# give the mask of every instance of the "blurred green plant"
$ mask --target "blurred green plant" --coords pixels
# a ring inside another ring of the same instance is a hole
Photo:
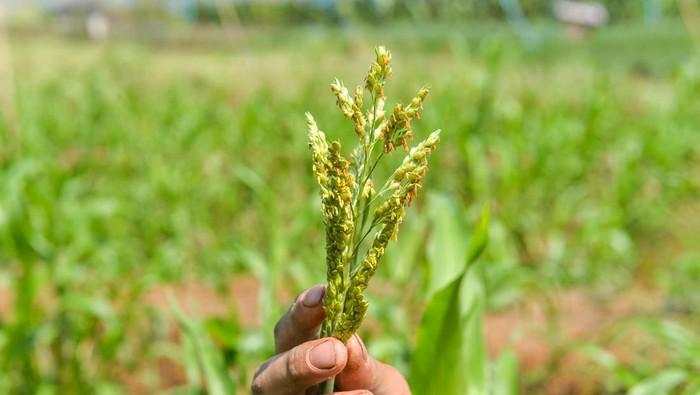
[[[484,250],[488,241],[489,221],[488,210],[484,209],[480,222],[474,231],[466,251],[466,262],[456,278],[443,287],[437,290],[428,303],[418,328],[416,346],[413,352],[410,376],[412,390],[421,394],[486,394],[486,367],[487,361],[482,330],[482,319],[484,312],[484,293],[480,274],[471,268]],[[459,248],[460,243],[446,244],[445,248]]]
[[[448,129],[425,188],[435,192],[417,200],[395,248],[389,250],[366,295],[374,309],[361,333],[372,354],[411,375],[423,306],[434,306],[433,298],[460,276],[467,261],[464,223],[474,222],[481,204],[491,202],[490,241],[481,259],[467,270],[460,289],[476,293],[474,305],[460,302],[460,307],[491,311],[554,288],[623,289],[633,283],[658,288],[668,308],[654,311],[649,320],[688,329],[697,327],[697,222],[699,151],[700,63],[690,55],[688,38],[675,25],[658,30],[619,26],[601,30],[589,41],[574,44],[550,34],[542,46],[528,53],[501,30],[437,26],[419,32],[400,26],[339,34],[313,29],[285,30],[286,41],[265,33],[248,38],[244,59],[220,52],[194,53],[188,48],[155,49],[116,41],[101,45],[23,37],[13,43],[18,133],[10,133],[4,113],[0,122],[0,393],[130,393],[135,382],[150,393],[163,388],[157,361],[165,348],[169,357],[180,355],[186,339],[172,337],[170,315],[147,301],[148,292],[162,285],[189,279],[213,287],[232,300],[230,277],[250,279],[257,304],[236,319],[203,320],[196,338],[214,344],[234,384],[245,389],[256,363],[272,354],[271,330],[294,293],[321,279],[322,237],[305,139],[302,112],[312,106],[328,131],[343,128],[320,88],[332,75],[349,76],[363,71],[352,55],[380,40],[408,55],[399,59],[407,77],[391,94],[410,95],[427,79],[441,93],[424,112],[423,124]],[[618,365],[607,365],[604,382],[613,391],[627,391],[644,382],[694,393],[693,356],[680,352],[654,366],[635,361],[618,380]],[[507,352],[492,362],[474,362],[484,384],[495,379],[494,391],[537,390],[526,374],[518,380],[515,356]],[[185,388],[202,389],[203,364],[191,362],[199,370]],[[658,346],[675,350],[662,330],[649,332]],[[390,161],[377,167],[377,175],[388,175],[398,163]]]
[[[589,345],[584,347],[593,358],[608,371],[612,373],[608,379],[608,386],[610,391],[628,390],[630,394],[638,395],[665,394],[678,394],[689,395],[696,394],[700,386],[700,379],[697,374],[700,367],[700,338],[693,332],[676,321],[651,319],[646,318],[632,321],[622,329],[623,334],[630,333],[634,334],[634,329],[641,329],[654,340],[654,346],[658,348],[659,357],[669,359],[660,368],[657,360],[647,360],[632,364],[622,361],[611,353],[603,349]]]
[[[192,393],[196,392],[202,386],[208,394],[219,395],[236,394],[236,387],[229,374],[221,354],[209,337],[209,334],[201,323],[187,317],[171,298],[171,308],[176,317],[183,334],[183,361],[187,374],[188,382],[193,384]]]

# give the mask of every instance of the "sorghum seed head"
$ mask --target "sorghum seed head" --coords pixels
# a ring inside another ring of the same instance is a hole
[[[337,79],[332,83],[330,84],[331,90],[336,96],[336,102],[338,107],[344,115],[348,118],[352,118],[353,112],[352,108],[354,103],[353,98],[349,94],[348,89],[344,86],[342,82]]]
[[[392,71],[390,66],[391,54],[384,46],[379,46],[375,48],[376,61],[371,64],[365,80],[365,88],[377,97],[384,97],[384,86],[386,79],[390,76]]]
[[[385,116],[384,107],[385,103],[384,86],[391,72],[391,53],[382,46],[375,48],[375,58],[370,67],[363,86],[357,86],[352,93],[337,79],[330,85],[338,107],[345,117],[351,121],[361,144],[352,151],[353,172],[350,171],[350,163],[342,156],[340,142],[329,143],[311,115],[307,113],[307,120],[314,173],[320,186],[323,215],[326,232],[326,250],[327,286],[324,307],[326,314],[322,327],[323,336],[334,336],[345,341],[358,329],[368,309],[368,303],[363,294],[371,278],[376,272],[390,240],[395,240],[407,207],[416,196],[427,171],[428,157],[435,149],[439,138],[439,131],[433,133],[423,141],[409,150],[409,143],[413,136],[412,120],[421,118],[424,101],[428,94],[428,88],[421,88],[407,105],[397,104],[389,116]],[[371,174],[382,155],[372,158],[374,144],[381,139],[384,152],[390,152],[400,145],[408,152],[402,162],[379,191],[375,192]],[[377,229],[361,260],[357,261],[364,239]],[[365,110],[364,89],[369,91],[372,101],[371,106]],[[378,200],[388,194],[384,201]]]

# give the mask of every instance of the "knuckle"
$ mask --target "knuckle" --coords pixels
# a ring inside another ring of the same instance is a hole
[[[262,381],[258,375],[253,381],[250,389],[252,394],[255,395],[263,395],[264,393],[264,385]]]
[[[288,381],[291,386],[295,386],[299,384],[301,380],[303,373],[303,369],[300,368],[303,364],[304,353],[300,351],[298,347],[291,350],[289,355],[286,361],[285,367],[286,371],[286,376]]]
[[[258,367],[254,374],[252,383],[251,384],[251,393],[255,395],[260,395],[265,394],[268,380],[266,372],[268,371],[268,367],[276,360],[276,357],[267,361]]]

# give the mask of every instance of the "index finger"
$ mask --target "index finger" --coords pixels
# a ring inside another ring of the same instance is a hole
[[[339,388],[343,390],[347,390],[366,389],[371,390],[374,395],[410,395],[410,390],[403,376],[394,368],[376,360],[368,353],[366,348],[359,336],[355,334],[348,341],[346,345],[347,349],[347,363],[345,368],[336,378],[336,383]]]
[[[321,285],[317,285],[306,290],[300,294],[284,316],[279,320],[274,329],[274,333],[276,352],[279,353],[289,350],[298,345],[310,340],[318,338],[320,326],[325,316],[322,301],[325,294],[325,286]]]

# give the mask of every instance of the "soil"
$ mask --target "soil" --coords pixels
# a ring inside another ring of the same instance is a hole
[[[502,311],[486,314],[484,331],[489,355],[494,358],[506,350],[513,350],[518,357],[522,373],[534,378],[536,388],[528,389],[534,392],[550,394],[584,394],[599,393],[601,389],[602,372],[593,375],[595,369],[590,360],[572,347],[585,341],[595,340],[603,337],[608,330],[621,320],[642,314],[652,314],[660,309],[660,296],[641,286],[616,295],[596,296],[583,289],[572,289],[550,292],[547,297],[533,297],[519,304]],[[179,303],[188,314],[200,318],[230,314],[231,311],[237,311],[240,322],[246,328],[256,328],[260,323],[257,302],[259,286],[253,277],[239,277],[230,282],[231,295],[225,296],[199,283],[187,283],[175,286],[158,286],[147,293],[146,302],[159,308],[169,308],[164,295],[173,291]],[[171,361],[161,361],[159,368],[164,383],[175,384],[182,373]],[[609,351],[621,359],[626,359],[627,347],[619,343],[610,345]],[[581,374],[588,370],[592,374]]]
[[[527,392],[554,394],[586,394],[599,393],[601,389],[602,372],[594,373],[593,364],[573,346],[582,342],[599,339],[612,327],[625,318],[658,312],[663,298],[641,285],[632,288],[623,293],[601,297],[582,289],[570,289],[547,293],[547,297],[531,297],[520,303],[502,311],[489,313],[485,318],[484,330],[489,356],[494,358],[506,350],[513,350],[518,357],[522,374],[531,377],[526,381],[536,383]],[[255,278],[248,276],[238,276],[227,285],[228,292],[222,292],[200,282],[193,281],[176,284],[155,286],[143,296],[145,304],[166,312],[170,309],[170,294],[187,315],[195,318],[226,317],[235,314],[241,326],[248,329],[259,327],[261,323],[258,304],[259,284]],[[167,357],[160,357],[156,360],[159,386],[164,389],[186,384],[186,377],[182,366],[176,361]],[[147,393],[146,386],[137,378],[127,373],[118,374],[133,394]],[[0,317],[11,314],[12,294],[7,287],[0,287]],[[611,343],[608,350],[622,360],[631,358],[627,339],[622,339],[622,343]],[[179,341],[179,334],[174,330],[170,335],[174,341]]]

